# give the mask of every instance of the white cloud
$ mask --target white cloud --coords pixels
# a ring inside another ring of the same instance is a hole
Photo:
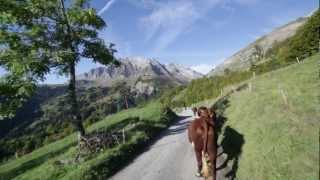
[[[193,70],[202,74],[206,74],[210,72],[211,70],[215,68],[215,65],[205,64],[198,64],[200,65],[191,66],[190,68]]]
[[[104,7],[100,10],[99,9],[98,15],[101,15],[109,9],[112,5],[113,3],[114,5],[115,0],[109,0]]]
[[[196,21],[204,17],[208,11],[220,2],[222,0],[204,0],[200,1],[184,0],[177,1],[172,1],[160,3],[154,3],[150,14],[140,19],[142,27],[146,34],[146,41],[155,41],[155,51],[160,51],[166,48],[175,41],[177,37],[189,30]]]

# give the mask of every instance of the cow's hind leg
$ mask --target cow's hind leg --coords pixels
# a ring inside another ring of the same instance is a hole
[[[208,154],[211,165],[212,171],[211,169],[212,175],[212,180],[216,180],[216,151],[209,151]]]
[[[201,176],[202,164],[202,154],[201,150],[196,150],[195,148],[195,152],[197,161],[198,171],[197,169],[197,174],[200,174]]]

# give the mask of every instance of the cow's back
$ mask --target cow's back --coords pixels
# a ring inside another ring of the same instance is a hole
[[[216,153],[216,133],[214,131],[214,127],[210,126],[208,126],[208,133],[207,146],[207,150],[212,152],[215,153]]]
[[[204,129],[202,125],[201,119],[197,118],[198,119],[193,120],[189,126],[188,129],[189,141],[193,143],[195,147],[196,150],[202,151],[203,147]]]
[[[201,121],[203,120],[200,118],[196,118],[198,119],[193,120],[189,126],[188,127],[188,135],[190,143],[194,143],[196,150],[201,150],[202,152],[204,145],[204,141],[205,131]],[[208,125],[207,146],[207,150],[209,151],[216,148],[216,147],[215,138],[216,140],[214,129],[215,128],[210,125]]]

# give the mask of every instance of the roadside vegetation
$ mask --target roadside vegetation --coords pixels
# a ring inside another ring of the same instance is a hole
[[[226,157],[231,173],[239,179],[290,179],[294,180],[307,179],[314,180],[319,179],[319,130],[320,118],[319,95],[320,82],[319,79],[319,66],[320,53],[310,58],[306,59],[301,63],[292,65],[288,67],[259,76],[255,79],[250,80],[253,86],[251,91],[247,88],[232,93],[212,103],[218,114],[218,119],[223,123],[223,127],[219,137],[219,143],[225,153],[222,156]]]
[[[51,143],[36,150],[17,159],[12,160],[0,166],[0,175],[1,179],[68,179],[103,179],[111,175],[117,170],[129,162],[133,157],[144,149],[146,144],[162,130],[168,126],[175,118],[176,116],[170,109],[162,108],[160,103],[156,102],[152,102],[142,107],[132,108],[106,117],[102,120],[93,124],[87,128],[89,134],[94,132],[103,131],[120,128],[125,129],[126,137],[126,142],[113,148],[109,149],[83,157],[80,163],[59,164],[60,161],[71,161],[75,158],[78,151],[77,146],[77,138],[75,133],[55,142]]]
[[[320,86],[319,75],[319,43],[320,13],[318,9],[297,32],[294,36],[281,43],[277,43],[268,51],[264,54],[258,53],[259,60],[248,69],[241,71],[231,71],[226,69],[223,75],[194,80],[186,87],[178,87],[167,92],[160,98],[163,103],[173,108],[200,105],[213,106],[217,114],[217,130],[219,134],[218,144],[224,149],[221,155],[225,161],[219,168],[229,167],[229,172],[223,172],[225,176],[238,179],[313,179],[319,179],[319,126],[320,122],[319,91]]]
[[[268,52],[263,52],[257,47],[255,57],[259,60],[251,64],[250,68],[239,71],[231,71],[227,68],[223,75],[198,79],[185,86],[176,87],[164,92],[160,98],[151,100],[147,97],[135,98],[125,86],[113,89],[93,88],[82,90],[76,89],[75,67],[81,56],[106,65],[119,63],[113,58],[113,44],[107,45],[97,37],[97,31],[106,25],[93,9],[86,7],[86,1],[78,0],[69,8],[65,9],[63,0],[58,5],[54,2],[34,4],[28,1],[19,3],[7,1],[9,7],[1,6],[4,15],[2,29],[4,53],[0,63],[8,73],[0,79],[0,119],[5,119],[0,124],[0,136],[6,133],[1,129],[13,128],[17,123],[26,131],[14,131],[8,139],[3,138],[0,142],[0,160],[6,159],[0,164],[0,180],[15,179],[106,179],[132,160],[135,156],[143,151],[151,140],[176,119],[176,115],[170,108],[187,107],[205,100],[219,98],[217,102],[210,102],[217,112],[219,121],[221,122],[219,144],[223,147],[226,164],[233,171],[228,175],[242,179],[319,179],[319,128],[320,119],[319,98],[319,45],[320,11],[316,11],[294,36],[273,46]],[[79,131],[82,137],[100,132],[122,131],[125,137],[118,145],[93,153],[82,155],[79,160],[75,160],[79,153],[80,140],[74,131]],[[42,95],[49,99],[56,98],[45,103],[36,98],[29,101],[31,109],[23,109],[23,104],[36,93],[37,82],[42,80],[51,68],[57,68],[63,74],[70,74],[70,87],[55,87],[55,93]],[[55,29],[48,28],[46,24],[40,24],[42,16],[59,20],[46,22],[53,23]],[[221,93],[228,87],[239,85],[226,94]],[[69,90],[67,96],[59,91]],[[22,121],[13,121],[14,115]],[[46,38],[55,40],[50,43]],[[107,97],[106,92],[112,92]],[[33,123],[39,117],[39,122]],[[34,60],[40,53],[39,59]],[[16,24],[20,21],[21,27]]]
[[[65,137],[69,135],[75,131],[75,129],[70,123],[70,117],[68,109],[64,108],[68,105],[68,101],[66,91],[67,87],[63,85],[49,86],[42,86],[38,88],[34,96],[19,110],[14,118],[0,121],[0,161],[6,161],[15,155],[20,156],[29,153],[38,148]],[[130,108],[142,105],[155,98],[153,94],[149,96],[147,95],[139,95],[129,94],[127,99],[128,103],[125,103],[123,96],[119,91],[117,86],[112,87],[95,87],[79,88],[78,91],[79,99],[78,97],[80,113],[84,123],[83,122],[85,128],[102,119],[107,115],[116,113],[124,109]],[[127,87],[121,87],[124,89]]]
[[[317,10],[302,27],[299,28],[294,36],[280,43],[275,42],[275,45],[265,53],[261,52],[260,48],[256,48],[257,53],[254,53],[254,58],[258,58],[257,63],[252,63],[250,68],[242,71],[231,71],[228,69],[225,70],[223,75],[203,78],[194,80],[186,87],[178,87],[169,91],[161,97],[161,101],[165,104],[171,107],[182,107],[186,105],[191,105],[197,102],[218,97],[225,87],[236,84],[249,79],[256,75],[262,74],[300,62],[313,55],[319,52],[319,40],[320,18],[320,10]]]

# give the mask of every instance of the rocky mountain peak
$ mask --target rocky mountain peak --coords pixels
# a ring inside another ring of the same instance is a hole
[[[140,57],[129,57],[125,58],[119,59],[121,63],[121,67],[116,67],[112,65],[104,67],[100,67],[92,69],[88,72],[78,75],[78,80],[94,81],[100,85],[108,86],[112,86],[113,82],[121,80],[128,82],[135,82],[142,79],[143,80],[148,79],[150,80],[155,79],[159,79],[175,84],[185,84],[189,82],[194,79],[202,77],[203,75],[189,68],[182,65],[171,63],[167,65],[162,64],[158,61],[156,59]]]

